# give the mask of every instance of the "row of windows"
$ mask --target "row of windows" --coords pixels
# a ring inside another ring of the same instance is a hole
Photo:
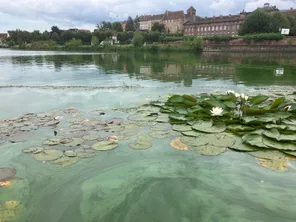
[[[234,26],[229,25],[225,25],[223,26],[211,26],[201,27],[197,27],[197,32],[210,31],[222,31],[222,30],[226,31],[226,30],[230,31],[232,27],[232,30],[237,30],[239,29],[239,25],[232,25]],[[192,27],[188,27],[190,28],[185,28],[185,31],[188,32],[193,32],[194,30],[194,28]]]
[[[227,34],[228,35],[237,36],[237,33],[233,31],[232,32],[228,32],[214,33],[209,33],[211,32],[207,33],[200,33],[196,35],[197,37],[204,36],[210,36],[219,35],[223,35]],[[195,36],[195,34],[193,33],[190,33],[186,34],[186,36]]]

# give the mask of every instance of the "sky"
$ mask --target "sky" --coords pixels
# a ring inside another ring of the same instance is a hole
[[[276,5],[280,9],[285,9],[296,8],[296,0],[206,0],[118,0],[0,0],[0,32],[6,32],[9,30],[21,29],[30,31],[37,30],[43,31],[48,30],[54,25],[58,26],[61,29],[77,28],[93,30],[100,21],[123,21],[129,16],[135,17],[136,15],[149,14],[157,14],[162,13],[166,10],[182,10],[186,11],[192,5],[197,11],[197,15],[202,16],[212,16],[233,14],[237,14],[244,9],[246,11],[252,11],[258,7],[262,7],[264,3],[268,2],[272,5]]]

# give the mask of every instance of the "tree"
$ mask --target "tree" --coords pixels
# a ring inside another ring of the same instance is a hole
[[[135,31],[134,25],[134,21],[133,21],[132,17],[129,16],[127,21],[126,22],[126,31]]]
[[[48,31],[44,31],[42,34],[42,40],[45,40],[46,41],[50,39],[50,35]]]
[[[155,31],[164,32],[165,31],[165,27],[164,24],[159,24],[161,23],[157,22],[153,24],[151,28],[151,31]]]
[[[136,32],[134,35],[132,42],[133,46],[137,48],[138,48],[142,47],[144,42],[144,38],[142,34],[140,32]]]
[[[243,35],[251,33],[268,33],[272,32],[271,17],[271,15],[266,12],[259,9],[257,9],[249,15],[242,25],[239,31],[239,35]]]
[[[112,25],[112,29],[116,31],[117,32],[122,32],[123,31],[122,26],[120,22],[113,22]]]
[[[61,32],[61,30],[56,26],[52,26],[51,29],[51,34],[56,33],[60,36]]]
[[[59,40],[60,42],[60,35],[59,37],[58,33],[54,32],[51,34],[51,39],[58,42]]]
[[[134,20],[134,24],[135,24],[137,30],[139,30],[140,24],[140,17],[137,15]]]
[[[61,33],[61,37],[60,35],[62,41],[66,42],[74,38],[74,36],[73,32],[72,32],[68,30],[69,31],[65,31]]]
[[[291,26],[290,22],[286,15],[286,14],[279,12],[275,12],[272,16],[271,22],[271,26],[273,32],[279,32],[279,29],[284,28],[290,28]]]
[[[97,26],[98,30],[101,31],[111,30],[112,28],[112,24],[109,22],[104,21],[100,22]]]
[[[99,44],[99,40],[97,36],[92,36],[91,44],[94,45],[98,45]]]

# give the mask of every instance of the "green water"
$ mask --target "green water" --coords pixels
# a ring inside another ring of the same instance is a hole
[[[147,150],[137,151],[130,149],[127,142],[122,142],[116,150],[100,152],[93,158],[81,160],[73,166],[62,168],[49,163],[44,163],[33,160],[32,156],[23,154],[21,149],[39,144],[46,138],[52,136],[52,131],[44,130],[37,133],[32,140],[24,143],[5,143],[0,146],[0,167],[17,168],[17,176],[23,179],[8,187],[0,187],[0,204],[10,200],[20,200],[25,207],[18,221],[33,222],[155,222],[169,221],[174,222],[219,221],[232,222],[244,221],[296,221],[296,165],[294,161],[287,172],[275,172],[259,166],[254,158],[246,154],[228,151],[221,155],[212,157],[202,156],[195,152],[174,150],[169,144],[173,138],[153,141],[153,147]],[[184,54],[159,54],[125,53],[95,54],[15,51],[0,50],[0,89],[1,107],[0,118],[18,116],[30,112],[35,113],[66,108],[71,106],[85,112],[95,109],[106,110],[106,118],[112,115],[111,109],[135,106],[170,93],[195,93],[232,90],[249,93],[296,88],[296,62],[294,54],[204,54],[200,55]],[[276,70],[283,70],[283,74],[278,75]]]

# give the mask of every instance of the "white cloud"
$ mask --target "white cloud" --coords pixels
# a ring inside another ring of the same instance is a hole
[[[103,20],[111,21],[118,20],[124,20],[129,16],[133,17],[137,15],[162,13],[166,10],[182,10],[186,11],[191,5],[196,8],[198,16],[210,16],[224,14],[234,14],[238,13],[243,9],[250,11],[264,4],[267,0],[180,0],[0,0],[0,13],[2,13],[0,23],[0,32],[5,32],[9,30],[18,28],[28,30],[32,30],[37,29],[41,30],[50,29],[51,26],[56,25],[62,28],[68,28],[72,27],[94,29],[96,24]],[[271,0],[270,4],[275,4],[281,9],[288,9],[296,6],[295,0]]]

